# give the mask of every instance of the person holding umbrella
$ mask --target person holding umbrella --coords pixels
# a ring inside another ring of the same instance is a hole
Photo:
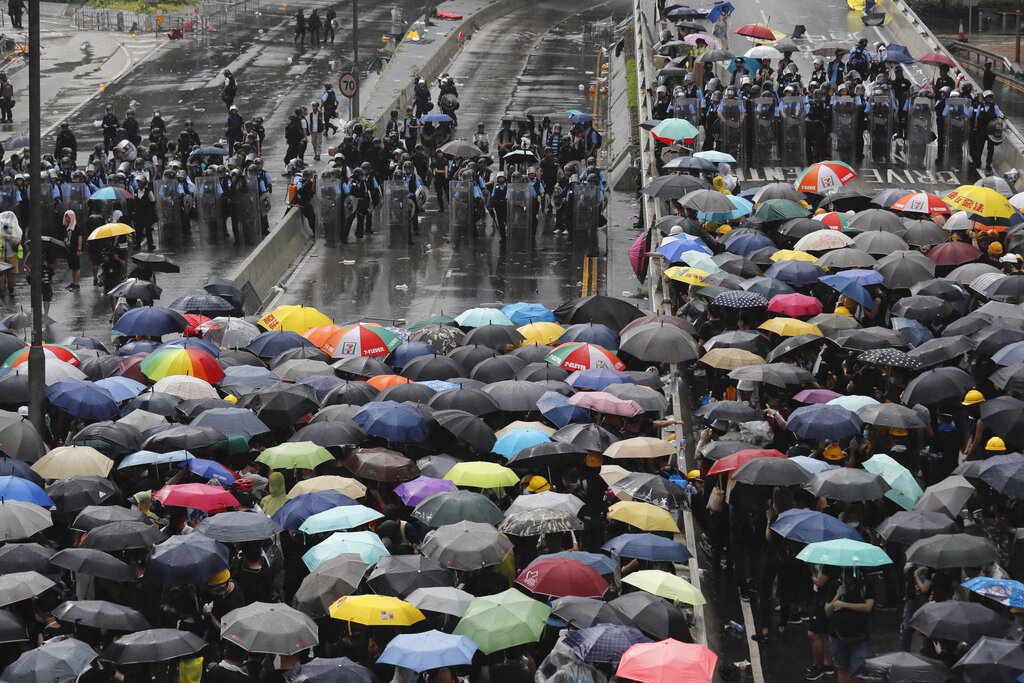
[[[18,266],[20,258],[23,233],[16,215],[11,211],[5,211],[0,214],[0,258],[13,267],[6,274],[7,292],[13,297],[15,280],[18,273]]]
[[[857,670],[866,658],[869,634],[870,616],[875,604],[875,598],[873,590],[865,575],[854,568],[845,568],[843,572],[841,582],[835,592],[834,596],[824,607],[825,614],[829,619],[829,643],[833,656],[839,683],[850,683],[852,672]]]

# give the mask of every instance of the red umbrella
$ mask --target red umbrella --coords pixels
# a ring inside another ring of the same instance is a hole
[[[977,260],[982,254],[980,250],[967,242],[948,242],[935,246],[926,253],[927,258],[939,265],[959,265]]]
[[[949,56],[939,53],[929,53],[917,59],[918,63],[937,66],[944,65],[955,68],[956,64]]]
[[[209,317],[198,314],[193,314],[183,314],[183,317],[189,324],[183,333],[183,336],[198,336],[197,327],[201,324],[212,321]]]
[[[651,235],[651,231],[648,230],[636,238],[628,253],[628,259],[640,283],[644,282],[647,276],[649,263],[648,259],[644,254],[650,250]]]
[[[140,352],[127,357],[118,362],[118,366],[121,376],[137,381],[150,387],[155,382],[144,374],[139,366],[148,356],[150,352]]]
[[[915,213],[942,214],[950,214],[950,207],[939,197],[933,194],[922,192],[908,194],[896,200],[890,207],[892,209],[896,211],[903,211]]]
[[[754,24],[749,24],[740,27],[734,31],[735,34],[750,37],[759,40],[773,41],[777,39],[773,31],[765,26]]]
[[[706,683],[714,679],[717,655],[707,647],[699,644],[688,644],[670,638],[665,640],[653,643],[639,643],[632,646],[622,654],[616,673],[616,677],[645,683]]]
[[[153,498],[161,502],[164,506],[183,507],[211,512],[239,506],[240,504],[233,495],[221,487],[198,483],[166,485],[154,494]]]
[[[782,294],[772,297],[766,311],[779,313],[786,316],[794,317],[818,315],[823,312],[823,305],[817,298],[799,293]]]
[[[786,458],[786,455],[775,449],[745,449],[726,456],[714,463],[708,472],[708,476],[734,471],[748,462],[755,459],[767,457]]]
[[[532,563],[517,577],[516,582],[535,593],[557,597],[573,596],[601,598],[609,586],[596,570],[579,560],[562,557],[542,557]]]

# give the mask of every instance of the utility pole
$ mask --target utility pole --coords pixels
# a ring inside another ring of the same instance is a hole
[[[1015,64],[1019,65],[1021,58],[1021,40],[1022,34],[1021,15],[1022,5],[1021,0],[1017,0],[1016,15],[1016,28],[1015,51]]]
[[[358,13],[358,0],[353,0],[353,37],[352,41],[353,51],[353,72],[356,77],[357,86],[356,91],[350,101],[351,111],[351,119],[356,119],[359,115],[360,108],[359,95],[361,77],[360,74],[358,44],[359,36]]]
[[[45,433],[43,409],[45,394],[45,366],[42,342],[42,284],[41,275],[42,265],[41,202],[41,119],[39,115],[41,98],[40,49],[40,33],[39,4],[31,2],[27,4],[29,19],[28,55],[29,59],[29,105],[28,110],[30,146],[30,224],[28,232],[30,239],[29,263],[33,276],[30,280],[30,288],[32,319],[32,339],[28,360],[31,381],[29,385],[29,417],[39,434]]]

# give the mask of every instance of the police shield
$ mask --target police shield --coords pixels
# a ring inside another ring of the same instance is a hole
[[[723,100],[720,113],[721,117],[720,125],[721,151],[731,154],[741,164],[744,157],[745,107],[743,101],[736,99]]]
[[[154,185],[155,207],[158,219],[159,241],[161,249],[180,245],[182,232],[181,221],[180,201],[178,195],[178,182],[174,179],[156,179]]]
[[[225,235],[225,226],[223,214],[222,189],[218,179],[214,176],[202,176],[195,179],[195,199],[200,239],[210,244],[219,244]]]
[[[965,147],[968,140],[971,126],[970,101],[966,98],[948,98],[945,103],[943,120],[944,132],[944,167],[963,172],[966,160]]]
[[[328,247],[336,247],[339,243],[344,218],[343,195],[341,180],[337,178],[321,178],[317,186],[316,207],[317,222],[315,239],[322,242]]]
[[[89,192],[88,186],[84,183],[65,183],[61,189],[63,207],[64,211],[70,210],[75,212],[77,221],[84,221],[87,216],[87,204]]]
[[[893,109],[893,102],[889,94],[873,95],[870,100],[869,124],[869,137],[871,141],[871,159],[873,163],[889,164],[891,160],[891,144]]]
[[[763,97],[755,99],[753,104],[754,120],[754,127],[752,161],[755,165],[762,166],[768,165],[773,157],[773,149],[777,136],[776,128],[778,120],[776,113],[777,103],[775,97]]]
[[[782,98],[780,106],[780,160],[783,165],[790,166],[803,166],[806,157],[804,147],[807,106],[803,97],[789,96]]]
[[[40,186],[40,206],[41,234],[45,236],[52,236],[57,233],[54,230],[54,226],[59,224],[58,215],[62,205],[58,189],[53,186],[50,182],[42,182]],[[27,216],[26,215],[23,225],[28,225]]]
[[[19,195],[13,183],[6,183],[0,186],[0,211],[10,211],[18,213],[19,207]]]
[[[241,223],[243,242],[248,245],[256,245],[261,239],[261,209],[258,179],[254,176],[247,176],[243,178],[244,184],[237,193],[234,199],[238,204],[235,208],[237,216]]]
[[[531,229],[532,201],[532,186],[526,182],[516,182],[508,184],[507,199],[507,216],[506,239],[509,254],[521,254],[529,251]]]
[[[848,96],[840,96],[835,99],[833,110],[834,157],[849,164],[854,164],[856,153],[856,137],[858,129],[858,119],[860,109],[855,98]]]
[[[475,226],[473,192],[474,184],[467,180],[458,180],[449,182],[449,242],[453,248],[458,248],[466,238],[475,233]]]
[[[681,97],[676,97],[673,104],[673,114],[675,118],[682,118],[688,121],[699,130],[701,126],[701,114],[699,101],[695,98]],[[694,143],[696,148],[700,147],[702,139],[698,136]]]
[[[929,98],[917,97],[909,101],[907,123],[907,137],[905,149],[905,163],[908,168],[923,168],[927,166],[928,147],[934,138],[932,122],[933,114],[932,102]]]
[[[603,200],[601,188],[597,184],[583,183],[576,188],[576,202],[574,214],[574,234],[588,245],[596,243],[597,228],[599,227]]]
[[[382,219],[388,233],[389,247],[403,247],[408,245],[410,238],[410,224],[414,208],[412,202],[408,197],[408,190],[406,180],[389,180],[384,185],[384,191]]]

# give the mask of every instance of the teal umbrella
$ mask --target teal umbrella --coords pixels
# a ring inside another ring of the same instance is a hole
[[[826,405],[837,405],[846,409],[852,412],[856,412],[861,408],[868,405],[878,405],[879,401],[867,396],[851,395],[849,396],[842,396],[828,401]]]
[[[312,571],[318,567],[324,561],[344,553],[358,554],[363,561],[372,566],[383,556],[391,555],[378,536],[374,532],[365,531],[359,532],[341,532],[335,533],[327,539],[306,552],[302,558],[308,569]]]
[[[462,327],[480,327],[491,324],[513,326],[514,324],[500,309],[492,308],[472,308],[465,311],[455,318],[453,322]]]
[[[890,564],[891,560],[881,548],[864,542],[846,539],[837,539],[821,542],[811,543],[798,553],[797,558],[808,563],[850,567],[872,567]]]
[[[885,497],[889,498],[906,510],[911,510],[923,495],[923,490],[908,470],[894,459],[886,454],[876,454],[863,463],[863,468],[868,471],[879,475],[889,484],[890,489],[885,492]]]
[[[349,529],[361,526],[369,522],[383,517],[382,513],[362,505],[355,506],[345,506],[333,508],[313,515],[308,518],[300,525],[299,530],[308,534],[312,534]]]

